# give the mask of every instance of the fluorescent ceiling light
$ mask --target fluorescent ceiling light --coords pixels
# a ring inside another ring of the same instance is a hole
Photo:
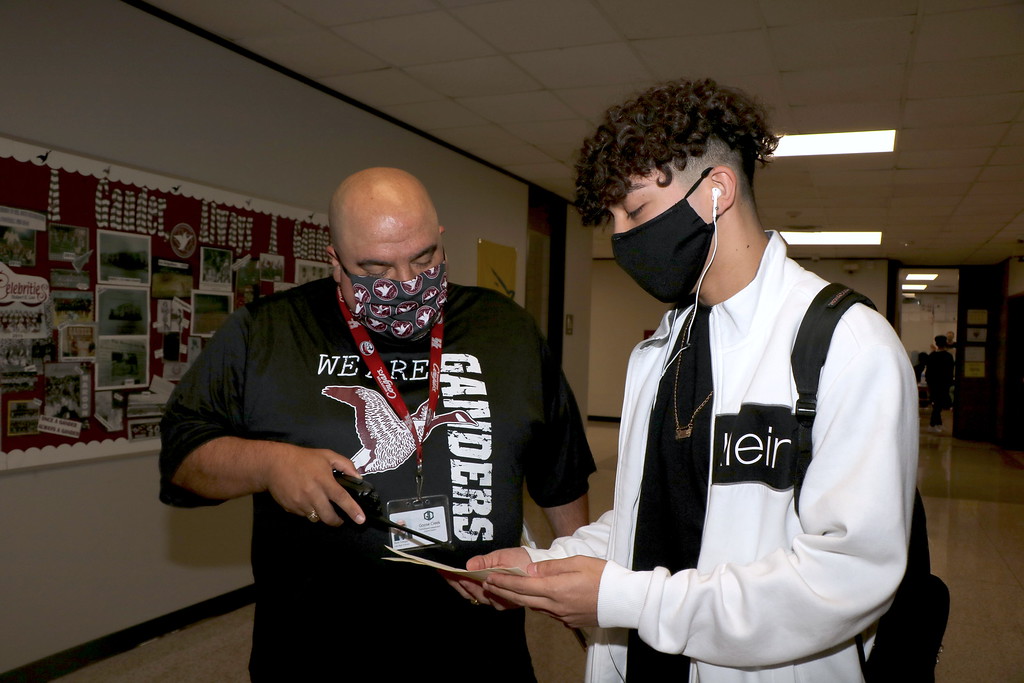
[[[902,284],[902,291],[921,291],[926,289],[928,285],[922,284]]]
[[[777,157],[890,152],[894,152],[895,130],[872,131],[794,135],[783,135],[773,156]]]
[[[878,231],[781,231],[781,235],[789,245],[832,245],[836,246],[849,245],[880,245],[882,232]]]
[[[908,273],[905,279],[908,281],[931,281],[935,280],[938,276],[938,274],[932,273]]]

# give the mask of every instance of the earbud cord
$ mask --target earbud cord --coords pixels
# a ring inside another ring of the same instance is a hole
[[[699,304],[699,294],[704,277],[710,268],[716,256],[718,243],[717,235],[718,197],[717,193],[713,193],[713,246],[711,256],[701,273],[695,289],[695,298],[692,310],[688,320],[686,330],[683,339],[683,343],[680,350],[684,350],[690,346],[690,336],[695,317],[696,311]]]

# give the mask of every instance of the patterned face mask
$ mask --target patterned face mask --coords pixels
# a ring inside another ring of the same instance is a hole
[[[446,264],[443,262],[404,282],[376,276],[363,276],[346,273],[351,281],[355,305],[352,313],[353,317],[373,332],[397,341],[409,341],[421,339],[428,333],[442,311],[447,297],[447,285]]]

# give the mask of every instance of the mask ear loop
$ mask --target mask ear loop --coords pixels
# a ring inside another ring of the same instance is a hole
[[[713,207],[713,246],[710,258],[708,260],[699,277],[695,290],[695,298],[693,308],[688,320],[681,350],[684,350],[690,346],[690,336],[695,317],[697,307],[699,303],[699,294],[703,280],[715,259],[718,244],[717,235],[718,200],[720,192],[717,187],[712,189]]]

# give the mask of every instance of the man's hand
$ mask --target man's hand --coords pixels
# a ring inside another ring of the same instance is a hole
[[[519,605],[499,599],[494,595],[487,592],[481,582],[462,576],[445,572],[439,572],[451,586],[465,598],[475,603],[489,605],[499,610],[519,607]],[[527,551],[520,547],[502,549],[485,555],[472,557],[467,563],[466,569],[473,571],[485,569],[502,567],[506,568],[517,567],[525,570],[531,561]]]
[[[331,526],[340,526],[345,520],[335,512],[331,502],[336,503],[357,525],[365,522],[365,516],[360,507],[334,477],[333,470],[359,477],[358,471],[349,459],[325,449],[311,449],[280,444],[287,447],[279,456],[270,460],[266,469],[266,488],[281,507],[290,512],[309,518],[318,519]]]
[[[552,560],[531,564],[526,567],[529,577],[521,577],[496,573],[489,575],[483,586],[492,596],[491,601],[498,600],[527,607],[547,614],[574,628],[597,626],[597,605],[599,584],[606,562],[605,560],[583,556],[574,556],[566,559]]]
[[[187,456],[173,476],[172,482],[209,499],[226,500],[268,490],[282,508],[292,513],[333,526],[339,526],[343,521],[331,505],[332,500],[356,523],[364,523],[365,516],[360,507],[334,478],[332,469],[358,477],[358,470],[349,459],[327,449],[312,449],[279,442],[243,439],[236,437],[220,437],[201,445]]]

